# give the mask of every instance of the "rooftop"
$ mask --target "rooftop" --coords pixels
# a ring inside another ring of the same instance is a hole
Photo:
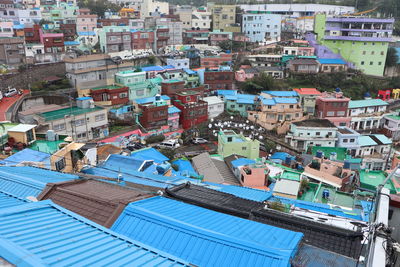
[[[298,232],[302,232],[304,235],[303,242],[317,247],[343,255],[356,258],[359,256],[363,234],[360,232],[347,230],[319,222],[280,212],[269,209],[265,210],[263,202],[252,201],[221,192],[217,192],[211,189],[206,188],[189,184],[184,184],[165,190],[168,197],[188,203],[214,210],[220,212],[263,223]]]
[[[65,141],[61,140],[50,141],[46,140],[36,140],[31,146],[30,144],[30,149],[46,153],[52,154],[59,150],[59,145]]]
[[[300,95],[321,95],[321,92],[319,91],[315,88],[294,88],[293,90],[297,92]]]
[[[18,125],[9,129],[8,128],[8,132],[26,132],[36,127],[38,125],[22,124],[18,124]]]
[[[55,203],[92,221],[106,227],[111,227],[114,222],[126,206],[131,202],[146,198],[151,196],[151,194],[145,193],[143,191],[95,180],[75,180],[59,183],[49,183],[37,199],[41,200],[50,199]]]
[[[290,260],[296,253],[303,234],[278,228],[206,209],[163,197],[155,197],[129,204],[112,228],[117,232],[166,252],[197,266],[226,266],[235,265],[240,262],[245,266],[252,266],[257,262],[267,266],[290,266]],[[154,238],[155,234],[159,237]],[[156,234],[156,230],[160,235]]]
[[[344,65],[347,63],[342,59],[336,58],[338,59],[324,58],[319,58],[318,61],[320,64],[329,64]]]
[[[383,183],[383,182],[386,178],[386,174],[382,171],[369,171],[361,170],[360,173],[360,184],[361,188],[363,188],[375,191],[379,185]],[[391,194],[396,194],[398,193],[392,181],[390,179],[385,185],[384,187],[388,189],[389,189]]]
[[[0,257],[14,265],[39,266],[60,266],[83,265],[88,266],[99,265],[106,266],[175,265],[189,264],[164,253],[107,229],[55,204],[48,200],[0,210],[0,233],[2,237],[0,241]]]
[[[74,115],[74,116],[83,114],[96,111],[102,110],[104,109],[100,107],[88,108],[81,108],[74,106],[73,108],[69,107],[52,111],[42,113],[38,114],[46,120],[44,121],[48,121],[61,119],[68,115]]]
[[[262,93],[270,95],[274,97],[297,97],[298,95],[299,94],[295,91],[262,91]]]
[[[101,90],[106,89],[111,90],[124,88],[127,86],[121,85],[122,86],[116,85],[107,85],[109,86],[105,86],[92,88],[89,90]]]
[[[381,99],[368,99],[364,100],[353,100],[349,101],[348,109],[369,107],[378,106],[385,106],[389,105],[389,104]]]
[[[336,159],[339,161],[344,161],[346,158],[347,153],[347,149],[342,147],[330,147],[316,146],[312,146],[312,155],[316,155],[318,151],[319,151],[323,152],[324,156],[328,158],[330,157],[331,153],[336,153]]]
[[[31,148],[26,148],[10,156],[5,159],[0,161],[0,165],[2,165],[11,166],[16,165],[22,162],[35,162],[39,163],[40,162],[44,163],[44,167],[50,167],[50,154],[30,149]]]
[[[296,122],[292,122],[292,124],[293,124],[300,127],[307,127],[326,128],[336,128],[336,126],[330,121],[326,119],[307,119],[307,120]]]

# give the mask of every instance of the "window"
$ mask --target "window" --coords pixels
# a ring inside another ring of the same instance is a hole
[[[363,50],[362,55],[366,55],[366,51],[364,51]]]
[[[351,144],[352,143],[355,142],[355,139],[350,139]]]
[[[348,141],[348,139],[343,139],[343,143],[347,143]]]
[[[87,137],[86,136],[86,132],[81,133],[77,134],[77,138],[79,139]]]
[[[95,120],[96,122],[100,121],[105,120],[105,114],[100,114],[95,116]]]
[[[381,64],[382,66],[382,62],[378,62],[379,67]]]
[[[364,61],[361,61],[361,65],[364,65]]]
[[[57,171],[61,171],[65,168],[66,164],[65,159],[63,156],[62,158],[55,162],[55,166]]]
[[[319,136],[320,136],[320,132],[316,132],[316,135]]]
[[[126,93],[120,93],[119,96],[119,98],[125,98],[129,95]]]
[[[371,51],[371,55],[374,55],[376,53],[373,51]]]
[[[292,108],[290,109],[294,108],[294,105],[290,105],[289,108]]]
[[[373,65],[373,61],[370,61],[370,65]]]
[[[379,54],[384,55],[384,51],[380,51],[382,52]]]
[[[242,147],[242,151],[246,151],[247,149],[247,147]]]
[[[130,36],[126,35],[124,35],[123,38],[123,40],[128,41],[130,40]]]
[[[75,126],[80,126],[84,124],[85,123],[85,119],[77,119],[79,120],[75,120],[74,123]]]
[[[53,130],[57,132],[58,131],[60,131],[65,130],[66,126],[66,124],[64,123],[60,124],[57,124],[53,125]]]
[[[345,115],[345,111],[337,111],[337,116],[344,116]]]

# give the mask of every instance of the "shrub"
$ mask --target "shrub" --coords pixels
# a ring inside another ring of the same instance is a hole
[[[165,136],[163,135],[155,135],[151,136],[150,135],[147,139],[146,137],[146,143],[149,144],[161,142],[165,139]]]

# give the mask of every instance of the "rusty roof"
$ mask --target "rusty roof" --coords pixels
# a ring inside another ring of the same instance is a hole
[[[41,200],[50,199],[57,204],[86,218],[106,227],[111,227],[115,220],[116,220],[127,204],[135,201],[153,196],[154,195],[135,188],[129,188],[100,181],[91,179],[82,179],[71,182],[70,181],[58,183],[49,183],[37,199]]]
[[[72,58],[66,57],[64,58],[64,62],[73,63],[83,62],[99,60],[106,59],[110,58],[110,56],[105,54],[91,54],[93,55],[88,55],[80,56],[76,58]]]

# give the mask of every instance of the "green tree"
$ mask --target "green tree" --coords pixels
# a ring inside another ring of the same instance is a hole
[[[110,2],[106,0],[78,0],[78,6],[81,8],[86,8],[90,9],[93,14],[97,14],[100,17],[104,17],[104,14],[106,11],[117,12],[121,9],[120,5],[113,3]]]
[[[265,73],[261,73],[261,74],[249,80],[248,80],[241,84],[241,89],[249,93],[255,94],[260,92],[261,91],[266,90],[270,90],[274,89],[275,82],[273,78],[267,74]]]
[[[155,64],[157,60],[155,56],[153,55],[152,55],[148,57],[148,60],[149,64]]]
[[[396,20],[394,24],[393,35],[400,36],[400,20]]]

